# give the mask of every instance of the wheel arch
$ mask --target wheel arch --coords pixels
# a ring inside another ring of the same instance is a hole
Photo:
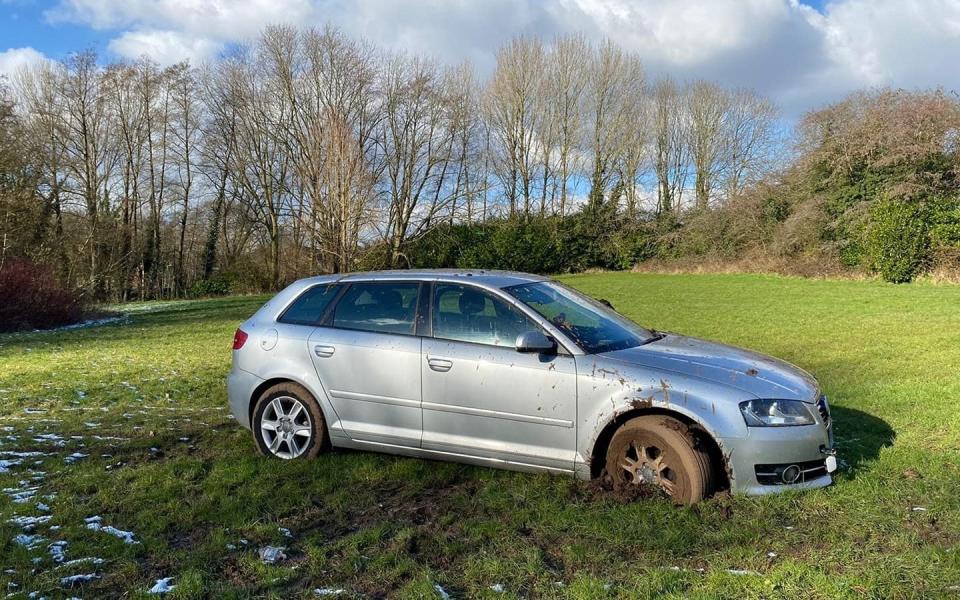
[[[673,418],[687,426],[689,432],[708,455],[711,461],[715,485],[713,493],[731,488],[730,466],[714,433],[688,415],[678,411],[658,406],[635,408],[615,415],[601,430],[593,444],[589,461],[591,478],[600,477],[604,470],[606,461],[606,453],[614,433],[625,423],[639,416],[659,415]]]
[[[262,394],[269,388],[280,384],[291,383],[299,386],[305,389],[312,396],[324,418],[324,423],[329,432],[329,426],[328,417],[323,408],[323,404],[316,396],[310,386],[303,382],[287,376],[281,376],[264,380],[254,388],[249,400],[247,409],[249,421],[253,427],[253,415],[257,402]]]

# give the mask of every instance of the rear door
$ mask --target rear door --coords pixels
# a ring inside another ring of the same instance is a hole
[[[416,336],[418,304],[422,283],[414,281],[389,282],[370,281],[351,283],[328,314],[323,325],[315,330],[309,340],[309,350],[321,382],[345,433],[356,440],[415,447],[419,446],[422,429],[421,400],[421,339]]]
[[[499,296],[472,286],[439,282],[434,284],[430,305],[431,337],[424,337],[422,369],[423,377],[423,448],[494,459],[514,464],[569,470],[573,469],[575,456],[576,374],[574,357],[561,354],[518,353],[514,347],[518,334],[541,328],[515,306]]]

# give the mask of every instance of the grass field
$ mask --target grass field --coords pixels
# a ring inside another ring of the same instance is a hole
[[[442,597],[435,585],[453,597],[602,597],[871,598],[960,597],[960,287],[807,280],[749,275],[647,275],[622,273],[573,276],[563,279],[588,293],[611,300],[619,310],[643,324],[749,347],[794,362],[818,376],[834,407],[836,434],[844,466],[832,488],[766,498],[718,497],[692,508],[677,508],[658,498],[623,504],[588,485],[560,477],[538,476],[355,452],[334,452],[314,461],[286,462],[256,457],[251,436],[228,416],[224,387],[233,330],[266,299],[260,296],[136,306],[125,321],[86,329],[3,336],[0,345],[0,595],[60,597],[144,596],[158,578],[173,577],[173,597],[318,597],[315,591],[345,590],[340,597]],[[286,558],[271,566],[261,562],[257,550],[266,545],[285,547]]]

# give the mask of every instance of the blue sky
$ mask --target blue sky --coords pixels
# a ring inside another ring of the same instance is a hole
[[[484,73],[492,67],[496,47],[516,34],[534,34],[546,37],[578,31],[594,39],[609,37],[640,54],[652,76],[668,73],[681,80],[707,78],[729,86],[753,88],[773,98],[789,114],[797,114],[861,88],[884,86],[960,88],[960,71],[954,64],[960,53],[960,0],[740,0],[0,0],[0,73],[11,73],[25,64],[46,58],[59,59],[74,51],[93,47],[105,60],[132,59],[145,54],[162,63],[210,60],[229,45],[253,38],[264,24],[333,25],[389,49],[432,55],[445,62],[471,61]]]

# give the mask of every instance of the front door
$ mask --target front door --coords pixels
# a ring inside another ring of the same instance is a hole
[[[517,465],[530,465],[561,470],[572,470],[575,456],[576,374],[574,358],[568,355],[520,353],[514,348],[518,334],[540,328],[516,307],[489,292],[467,285],[435,283],[430,301],[432,337],[424,337],[422,365],[423,448],[494,459]]]
[[[309,350],[321,382],[345,433],[357,440],[416,447],[420,445],[421,428],[421,339],[416,336],[416,320],[420,282],[357,282],[350,285],[336,305],[326,324],[314,331],[309,340]]]

